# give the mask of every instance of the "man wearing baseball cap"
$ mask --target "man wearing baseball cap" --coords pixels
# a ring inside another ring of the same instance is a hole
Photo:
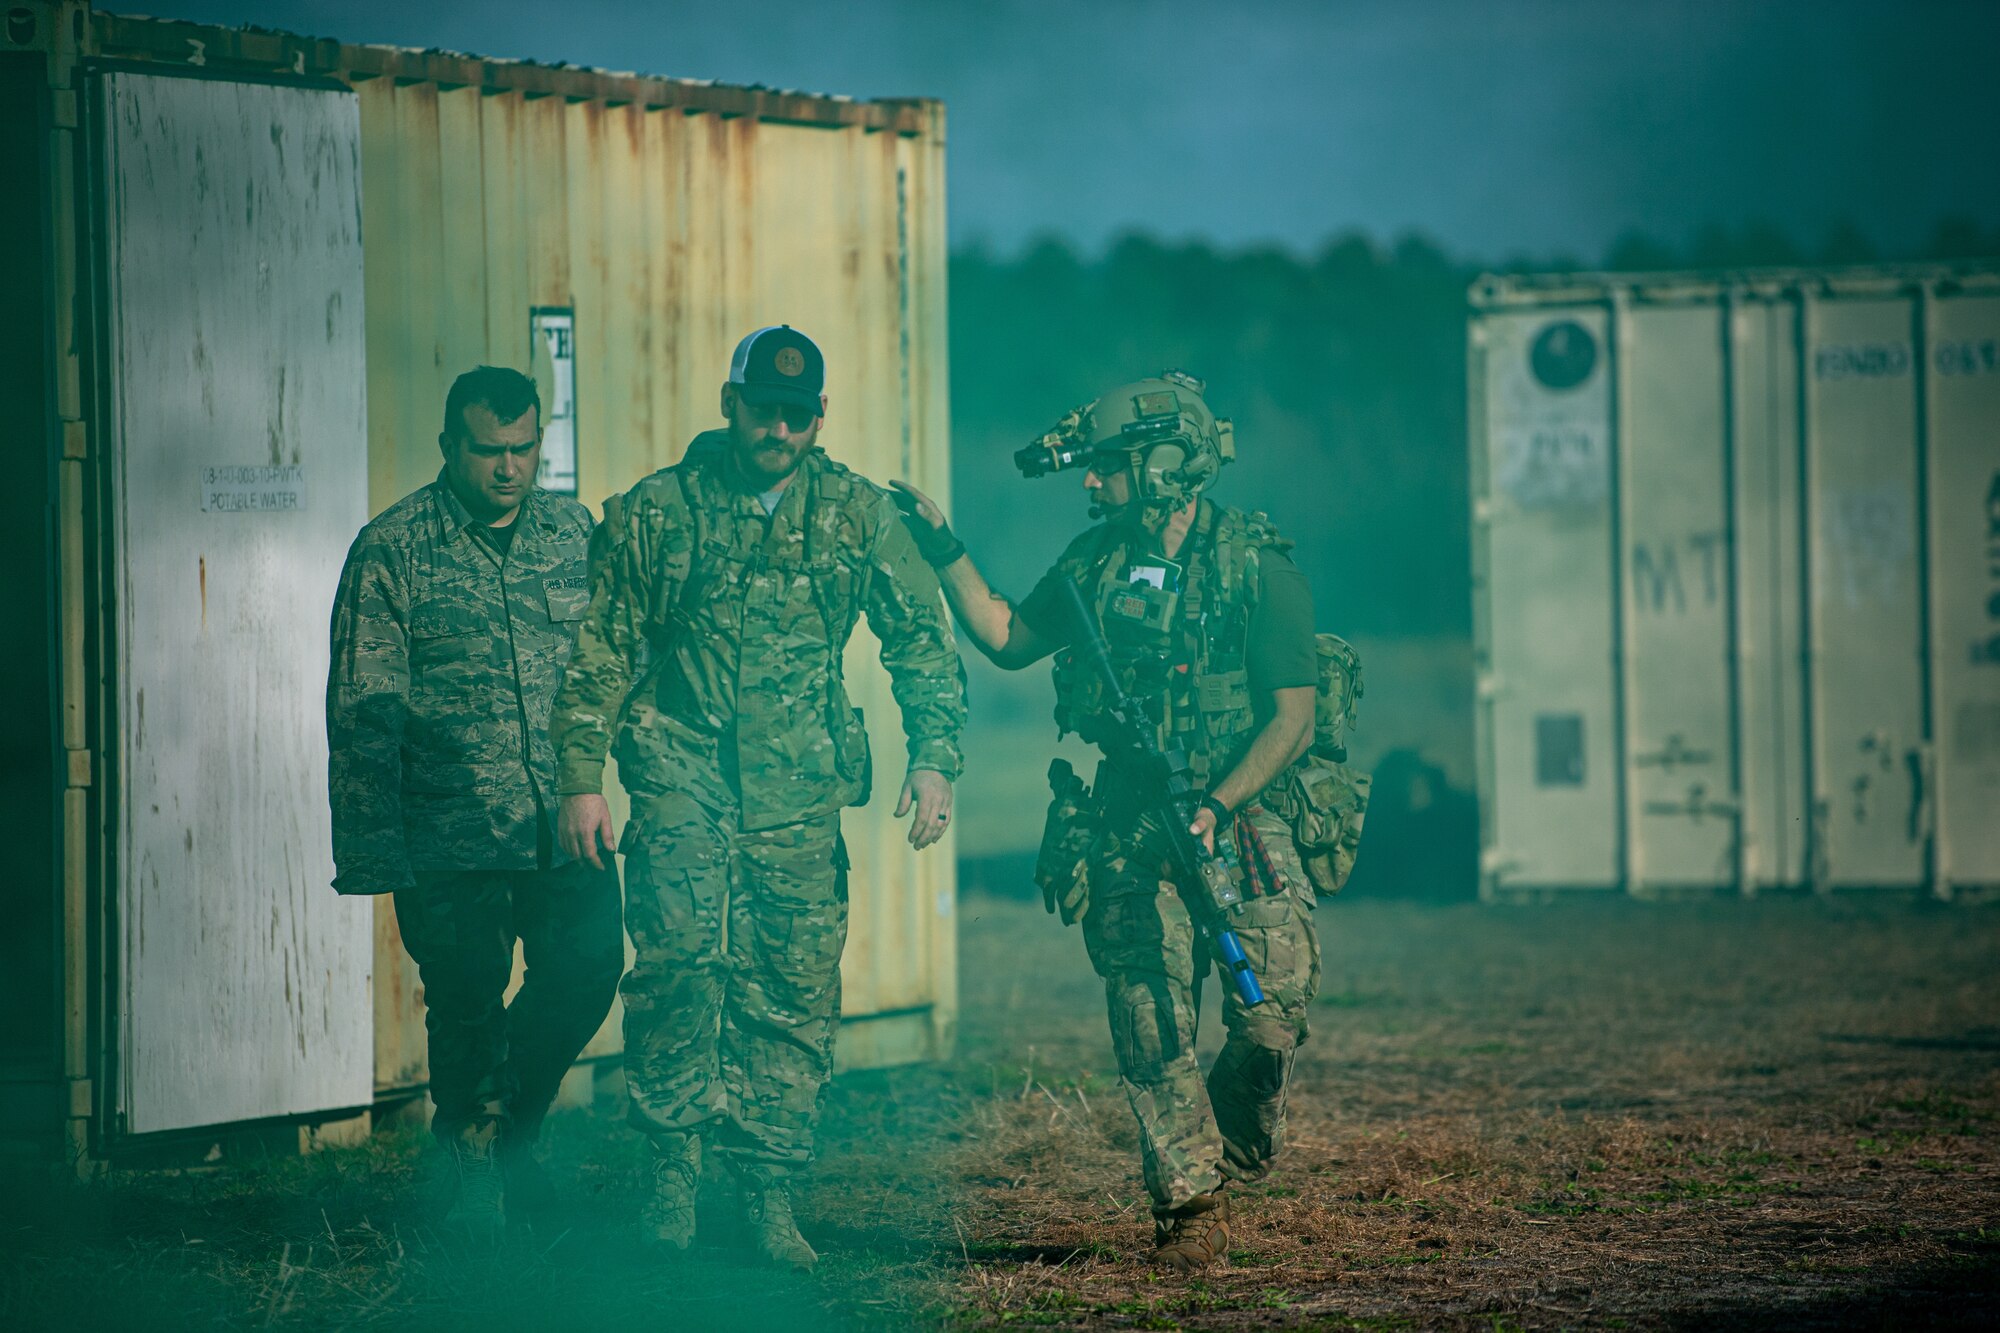
[[[697,436],[682,460],[610,501],[591,548],[591,604],[552,713],[562,847],[595,866],[616,847],[627,857],[627,926],[637,957],[623,984],[630,1117],[655,1147],[655,1185],[646,1210],[646,1235],[674,1252],[691,1246],[704,1143],[740,1180],[754,1245],[768,1262],[808,1270],[817,1258],[794,1223],[788,1183],[811,1162],[819,1092],[831,1072],[848,893],[839,811],[867,800],[870,768],[866,733],[843,685],[843,647],[863,614],[878,638],[908,739],[908,766],[895,813],[912,815],[911,846],[930,847],[948,828],[965,710],[960,663],[937,583],[885,492],[830,459],[817,443],[826,407],[821,349],[797,330],[781,325],[757,330],[739,342],[720,396],[726,427]],[[605,757],[615,748],[633,817],[616,843],[602,786]]]

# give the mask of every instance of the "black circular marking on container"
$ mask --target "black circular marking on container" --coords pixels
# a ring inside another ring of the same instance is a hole
[[[1595,368],[1598,354],[1597,341],[1591,332],[1576,320],[1559,320],[1548,325],[1538,334],[1531,348],[1530,359],[1531,368],[1537,381],[1550,390],[1563,391],[1575,388],[1589,379]]]

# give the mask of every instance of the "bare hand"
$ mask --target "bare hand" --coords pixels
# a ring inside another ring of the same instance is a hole
[[[1205,852],[1210,855],[1215,853],[1214,840],[1216,821],[1213,812],[1205,806],[1197,810],[1188,830],[1200,839]]]
[[[948,525],[948,520],[939,506],[929,497],[906,482],[899,480],[892,480],[889,485],[901,494],[895,497],[899,508],[935,529],[945,529]]]
[[[616,849],[616,841],[607,800],[600,794],[577,794],[563,796],[560,801],[558,819],[558,840],[564,851],[571,857],[588,862],[595,869],[605,868],[599,852],[607,859]]]
[[[934,770],[920,769],[908,773],[894,815],[899,818],[915,809],[907,841],[915,850],[922,850],[937,842],[949,827],[953,803],[953,790],[950,781]]]

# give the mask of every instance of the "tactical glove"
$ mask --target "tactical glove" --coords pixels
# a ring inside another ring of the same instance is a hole
[[[905,524],[922,558],[934,568],[941,569],[953,563],[966,553],[966,547],[956,536],[941,513],[935,525],[922,515],[918,500],[907,491],[899,488],[891,492],[891,497],[902,512]]]
[[[1089,881],[1083,866],[1080,862],[1069,875],[1051,878],[1042,884],[1045,910],[1052,914],[1059,913],[1065,926],[1074,924],[1085,916],[1089,908]]]
[[[1059,913],[1066,926],[1084,918],[1089,908],[1089,857],[1095,837],[1095,822],[1086,812],[1090,793],[1067,760],[1057,758],[1051,763],[1048,775],[1052,796],[1034,873],[1035,882],[1042,888],[1045,908],[1050,913]]]

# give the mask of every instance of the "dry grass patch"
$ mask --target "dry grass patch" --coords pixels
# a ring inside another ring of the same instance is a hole
[[[1123,1099],[1108,1093],[1100,998],[1087,976],[968,997],[999,1011],[984,1026],[1037,1038],[1067,1060],[976,1108],[979,1135],[956,1160],[969,1236],[962,1320],[983,1327],[1629,1327],[1875,1324],[1888,1311],[1978,1326],[2000,1314],[1993,1125],[2000,1103],[1996,922],[1990,913],[1943,914],[1901,903],[1734,902],[1695,906],[1581,904],[1521,912],[1340,903],[1322,911],[1328,976],[1296,1077],[1288,1157],[1270,1182],[1239,1192],[1232,1264],[1189,1284],[1143,1268],[1146,1214]],[[1050,923],[993,906],[989,940],[1012,955]]]
[[[0,1327],[524,1328],[897,1329],[916,1327],[1454,1329],[2000,1327],[2000,913],[1880,902],[1579,903],[1525,911],[1340,902],[1321,910],[1326,979],[1296,1075],[1288,1153],[1271,1181],[1240,1192],[1230,1264],[1188,1280],[1143,1265],[1151,1231],[1131,1117],[1111,1063],[1102,997],[1076,932],[1014,900],[965,903],[961,1053],[951,1066],[844,1076],[828,1091],[821,1163],[801,1196],[805,1229],[824,1257],[809,1281],[747,1267],[725,1182],[704,1186],[704,1244],[690,1262],[665,1265],[632,1243],[646,1156],[613,1107],[557,1117],[550,1147],[570,1197],[564,1210],[519,1229],[498,1259],[470,1254],[438,1228],[436,1161],[413,1131],[302,1159],[229,1151],[221,1168],[126,1171],[84,1189],[32,1171],[0,1178]]]

